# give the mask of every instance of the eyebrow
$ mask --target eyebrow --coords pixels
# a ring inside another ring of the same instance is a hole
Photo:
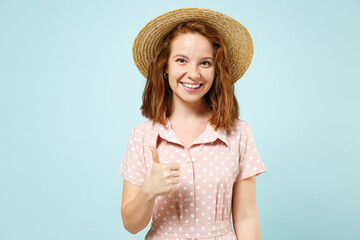
[[[188,57],[182,54],[178,54],[173,57],[174,58],[178,57],[182,57],[188,59],[190,59]],[[205,57],[201,58],[201,60],[209,59],[213,60],[213,57]]]

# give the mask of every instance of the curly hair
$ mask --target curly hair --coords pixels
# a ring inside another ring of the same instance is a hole
[[[231,80],[230,60],[226,44],[216,29],[205,22],[197,21],[188,21],[180,24],[169,33],[165,37],[158,47],[154,57],[151,62],[148,71],[148,75],[142,98],[142,104],[141,108],[142,115],[165,126],[165,116],[167,117],[171,115],[172,92],[168,81],[164,81],[163,74],[167,66],[168,59],[170,55],[170,46],[172,41],[179,35],[187,33],[199,33],[207,38],[213,45],[214,54],[215,74],[214,80],[212,85],[208,92],[204,96],[206,101],[213,111],[212,116],[208,122],[216,129],[223,128],[227,130],[233,125],[233,121],[238,118],[239,112],[239,108],[235,93],[233,81]]]

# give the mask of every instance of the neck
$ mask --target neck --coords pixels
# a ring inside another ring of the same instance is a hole
[[[212,110],[208,104],[206,102],[204,98],[203,98],[198,102],[194,103],[190,103],[181,101],[173,101],[172,104],[171,109],[171,114],[169,117],[170,121],[175,119],[175,121],[179,120],[186,121],[191,121],[195,119],[206,119],[206,121],[210,118],[212,114]]]

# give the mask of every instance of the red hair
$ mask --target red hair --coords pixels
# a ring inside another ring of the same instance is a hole
[[[142,115],[165,126],[165,114],[167,118],[171,113],[172,95],[172,91],[167,80],[163,80],[163,73],[167,66],[168,59],[170,55],[170,45],[173,39],[182,34],[189,33],[199,33],[207,38],[213,45],[214,53],[215,75],[213,83],[211,87],[204,97],[206,101],[212,109],[213,113],[208,123],[214,126],[215,130],[219,128],[223,128],[227,131],[232,125],[234,120],[238,118],[239,110],[237,99],[235,98],[234,85],[231,77],[230,66],[230,60],[226,44],[216,29],[205,22],[197,21],[188,21],[180,24],[169,33],[160,44],[149,67],[147,80],[142,98],[143,102],[141,107]]]

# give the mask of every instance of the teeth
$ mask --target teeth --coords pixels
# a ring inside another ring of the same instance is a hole
[[[201,84],[194,85],[183,83],[182,82],[183,85],[189,88],[194,89],[199,88]]]

